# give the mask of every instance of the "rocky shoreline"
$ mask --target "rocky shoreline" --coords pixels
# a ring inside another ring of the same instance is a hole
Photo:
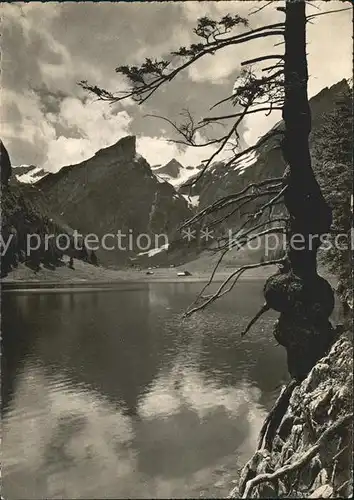
[[[32,285],[35,283],[39,285],[52,283],[52,285],[81,284],[87,283],[88,285],[101,283],[138,282],[195,282],[208,281],[211,273],[210,269],[200,269],[193,263],[178,267],[170,268],[155,268],[150,271],[154,274],[147,274],[147,269],[137,270],[127,268],[125,269],[112,269],[99,266],[98,267],[82,261],[74,259],[73,269],[69,268],[65,256],[63,265],[51,270],[42,267],[39,271],[35,272],[23,264],[19,264],[17,268],[13,269],[6,277],[1,280],[5,286],[9,285],[14,286],[28,283]],[[268,276],[273,272],[275,267],[264,268],[250,270],[240,279],[262,279]],[[213,281],[218,282],[223,281],[230,273],[230,269],[225,268],[215,274]],[[177,276],[177,273],[186,269],[191,270],[191,276]]]
[[[353,422],[353,348],[351,332],[340,337],[333,345],[328,354],[315,365],[305,380],[294,389],[287,409],[274,440],[272,453],[264,449],[257,450],[242,470],[239,483],[230,493],[228,498],[353,498],[353,462],[352,458]]]

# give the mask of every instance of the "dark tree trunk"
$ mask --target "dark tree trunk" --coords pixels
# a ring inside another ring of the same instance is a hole
[[[290,215],[291,225],[289,237],[300,234],[298,241],[304,240],[304,245],[289,245],[289,256],[293,271],[300,276],[306,276],[317,273],[316,255],[319,244],[319,237],[329,231],[331,224],[331,211],[324,199],[314,175],[311,165],[311,158],[309,148],[309,136],[311,129],[311,114],[308,100],[307,89],[308,76],[306,50],[306,31],[305,0],[287,0],[286,5],[285,40],[285,97],[283,111],[283,118],[285,122],[285,137],[283,145],[283,152],[285,160],[289,167],[286,180],[288,188],[285,194],[285,203]]]
[[[320,238],[329,231],[332,219],[331,211],[324,198],[312,170],[309,146],[309,136],[311,129],[311,115],[308,101],[307,88],[308,76],[306,50],[306,21],[304,0],[287,0],[285,12],[285,97],[283,109],[283,117],[285,124],[285,134],[282,146],[283,154],[287,167],[284,176],[284,184],[287,188],[284,195],[285,205],[289,213],[290,220],[287,238],[287,257],[290,270],[273,276],[268,279],[265,286],[265,298],[268,305],[281,313],[274,332],[277,341],[285,347],[287,351],[289,372],[294,379],[302,380],[320,357],[324,355],[334,338],[334,331],[328,319],[334,307],[334,296],[331,286],[317,274],[317,252],[321,243]]]

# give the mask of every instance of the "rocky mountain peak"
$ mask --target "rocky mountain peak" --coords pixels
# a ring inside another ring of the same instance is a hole
[[[163,174],[175,178],[179,177],[180,173],[184,168],[174,157],[172,160],[171,160],[166,164],[155,169],[155,173],[159,175]]]
[[[172,167],[175,168],[184,168],[184,166],[174,158],[170,160],[166,165],[166,167],[168,166],[172,168]]]
[[[155,176],[146,160],[136,153],[136,136],[127,136],[110,146],[99,151],[92,157],[76,165],[65,166],[55,174],[49,174],[36,185],[38,189],[34,195],[38,203],[43,199],[53,216],[61,220],[82,234],[94,233],[100,238],[108,234],[116,235],[118,231],[126,235],[132,230],[135,236],[144,233],[150,236],[153,243],[155,234],[164,234],[171,238],[175,233],[180,222],[192,215],[191,210],[183,196],[179,196],[173,186],[161,181]],[[132,245],[128,248],[124,242],[124,250],[115,248],[111,251],[102,247],[96,252],[99,259],[104,265],[119,265],[128,262],[128,257],[142,251],[140,247]]]
[[[134,158],[136,154],[136,136],[130,135],[119,139],[116,143],[112,145],[102,149],[96,152],[95,156],[101,156],[102,154],[106,155],[107,154],[111,155],[113,154],[125,159],[125,160],[129,160]]]
[[[340,97],[342,95],[349,89],[349,85],[347,80],[343,79],[330,87],[326,87],[320,91],[320,92],[310,99],[310,104],[312,115],[312,125],[313,127],[317,125],[317,121],[321,121],[324,113],[328,112],[329,109],[333,108]]]

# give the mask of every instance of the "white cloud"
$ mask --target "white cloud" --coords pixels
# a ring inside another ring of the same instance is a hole
[[[210,81],[216,84],[225,83],[230,75],[235,71],[241,69],[240,63],[241,63],[240,59],[235,56],[235,47],[226,47],[226,48],[218,52],[217,55],[210,55],[201,59],[192,65],[189,69],[189,77],[196,82]]]
[[[69,137],[60,136],[48,143],[47,159],[42,168],[52,171],[58,170],[61,166],[78,163],[93,156],[98,150],[108,146],[116,142],[121,138],[129,134],[131,118],[126,111],[121,111],[115,114],[104,102],[84,103],[78,99],[72,98],[66,98],[61,103],[58,115],[48,117],[54,121],[58,122],[66,128],[76,130],[80,137]]]
[[[310,99],[325,87],[329,87],[344,78],[351,78],[352,74],[351,62],[352,58],[351,23],[351,11],[344,11],[320,16],[307,25],[307,47],[309,76],[308,91]],[[244,137],[245,141],[250,145],[254,144],[258,139],[281,119],[281,111],[273,111],[269,117],[262,113],[247,116],[245,120],[246,130]],[[343,2],[336,1],[328,2],[313,2],[319,9],[312,8],[307,4],[307,15],[344,8]],[[262,42],[262,53],[282,53],[283,49],[271,47],[269,39]],[[247,51],[244,55],[244,60],[258,56],[256,52]],[[246,44],[250,47],[257,48],[257,41],[252,44]],[[262,15],[266,15],[265,8]]]
[[[260,7],[262,4],[266,4],[266,1],[235,1],[233,2],[220,0],[222,1],[206,2],[202,3],[198,1],[189,1],[184,3],[183,6],[184,12],[186,17],[189,21],[194,22],[199,18],[204,16],[221,17],[229,13],[235,15],[237,14],[241,16],[248,17],[249,13],[253,10]]]
[[[108,106],[108,104],[87,99],[83,102],[84,92],[76,84],[85,75],[88,79],[111,90],[115,90],[117,86],[122,89],[125,85],[121,78],[115,76],[106,78],[100,70],[87,60],[72,55],[62,41],[56,40],[51,32],[51,21],[59,16],[60,10],[59,4],[52,4],[51,8],[38,4],[31,4],[23,8],[19,5],[7,6],[3,8],[5,32],[5,42],[18,44],[15,69],[23,67],[23,72],[11,77],[14,64],[7,53],[4,58],[5,78],[3,74],[3,87],[1,103],[2,135],[16,164],[18,156],[24,163],[37,163],[47,171],[56,171],[62,166],[79,162],[92,156],[97,150],[117,142],[121,137],[130,133],[131,118],[121,105]],[[58,95],[59,110],[50,113],[42,100],[47,91],[55,102]],[[132,106],[132,101],[127,99],[126,106]],[[73,97],[62,97],[66,94]],[[75,131],[74,138],[71,131]],[[36,48],[38,53],[34,54]]]
[[[2,5],[3,23],[2,91],[1,114],[6,117],[6,123],[2,123],[2,135],[16,164],[20,158],[23,163],[36,163],[54,172],[63,165],[76,163],[94,154],[97,149],[111,145],[125,134],[140,133],[138,148],[151,164],[164,164],[174,157],[185,165],[196,165],[209,156],[214,148],[192,148],[182,149],[165,141],[169,133],[155,127],[145,131],[142,125],[141,115],[144,108],[138,108],[132,100],[110,107],[107,103],[83,102],[83,91],[76,85],[79,80],[84,79],[113,91],[121,90],[126,84],[114,71],[114,65],[136,62],[147,56],[161,57],[173,48],[195,41],[192,30],[198,18],[206,14],[216,18],[229,13],[245,16],[265,2],[199,2],[191,1],[138,6],[123,3],[78,5],[71,3],[39,3]],[[317,18],[308,28],[309,96],[345,77],[351,77],[351,12],[341,12]],[[273,47],[278,38],[271,37],[228,48],[197,63],[188,72],[189,79],[185,87],[181,107],[188,104],[189,88],[207,89],[200,97],[208,108],[211,99],[226,97],[228,81],[231,94],[232,81],[240,69],[241,61],[264,54],[281,52],[283,47]],[[157,93],[146,106],[147,112],[158,113],[174,119],[179,103],[178,86],[174,96],[167,87]],[[269,117],[259,114],[247,116],[245,140],[251,144],[279,119],[280,112]],[[250,18],[250,28],[282,20],[284,16],[271,5]],[[43,89],[56,98],[59,93],[58,110],[46,110],[40,95],[30,89]],[[309,14],[344,7],[342,2],[315,2],[321,11],[308,6]],[[152,30],[158,23],[161,29]]]
[[[248,115],[245,119],[246,130],[244,133],[244,139],[246,143],[250,146],[256,143],[259,138],[272,127],[278,122],[282,119],[281,111],[273,111],[270,116],[267,116],[266,113],[260,113],[252,115]]]
[[[170,143],[163,137],[153,137],[143,136],[137,138],[137,149],[138,153],[142,155],[152,166],[156,164],[164,164],[168,162],[174,156],[179,154],[176,145]]]
[[[7,107],[11,108],[12,103],[16,105],[16,110],[20,110],[20,113],[15,117],[19,118],[12,123],[1,120],[2,134],[6,143],[11,141],[15,133],[16,140],[21,140],[25,143],[35,144],[39,150],[42,148],[46,149],[48,143],[55,139],[55,130],[53,126],[45,117],[41,108],[39,97],[32,91],[27,91],[21,95],[10,90],[6,89],[2,91],[1,108],[4,113]]]
[[[6,105],[15,101],[21,112],[18,123],[2,123],[2,135],[6,144],[11,142],[15,128],[17,140],[21,140],[25,144],[33,144],[42,153],[40,166],[46,170],[54,172],[65,165],[78,163],[93,156],[99,149],[109,146],[130,133],[131,116],[125,111],[115,111],[102,102],[83,102],[76,98],[65,98],[61,103],[58,113],[45,113],[42,108],[39,96],[33,92],[27,92],[21,96],[7,90],[3,92],[2,106],[4,110]],[[57,132],[59,124],[62,129],[68,130],[65,136]],[[70,129],[72,133],[75,137],[70,137]]]
[[[181,147],[174,143],[170,143],[163,137],[154,137],[142,136],[137,139],[137,150],[152,166],[156,164],[165,164],[174,158],[184,166],[198,166],[203,160],[207,160],[216,150],[216,146],[212,145],[201,147]],[[224,151],[215,158],[215,161],[220,160],[229,156],[228,151]],[[196,142],[202,143],[203,139],[197,132],[196,138]]]
[[[216,55],[204,58],[198,61],[189,70],[189,75],[192,80],[198,82],[209,80],[216,84],[225,82],[229,76],[236,71],[240,71],[242,61],[256,57],[260,55],[260,51],[267,54],[278,53],[274,45],[278,40],[277,37],[269,37],[271,38],[258,39],[239,45],[230,46],[218,51]],[[265,20],[262,16],[257,15],[249,17],[250,12],[265,2],[258,2],[250,1],[226,2],[224,1],[204,3],[194,2],[187,2],[184,8],[187,18],[195,23],[200,16],[209,15],[215,19],[219,19],[224,15],[228,13],[235,15],[237,14],[249,19],[249,27],[245,27],[241,25],[238,29],[238,33],[249,31],[264,24],[275,23],[282,20],[282,15],[273,8],[271,9],[272,17]]]
[[[350,10],[321,16],[313,20],[313,24],[307,24],[307,44],[309,75],[309,95],[311,97],[321,91],[324,87],[333,85],[342,79],[352,77],[352,14]],[[348,4],[338,1],[332,1],[328,2],[316,2],[320,10],[311,9],[308,13],[315,14],[321,12],[346,8]]]

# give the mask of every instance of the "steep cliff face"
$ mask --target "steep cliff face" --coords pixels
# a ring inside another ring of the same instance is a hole
[[[334,343],[328,354],[317,363],[303,382],[294,389],[286,412],[279,427],[271,452],[263,448],[256,451],[242,471],[238,486],[230,494],[230,498],[345,498],[352,497],[353,491],[352,463],[353,429],[353,340],[344,335]]]
[[[280,141],[282,137],[280,133],[284,128],[284,124],[282,120],[259,140],[254,151],[248,152],[239,157],[235,163],[228,167],[222,162],[216,162],[209,168],[192,188],[191,195],[199,195],[199,208],[203,208],[218,199],[229,194],[239,191],[250,183],[261,181],[268,178],[282,176],[285,166],[280,147]],[[326,118],[326,114],[332,112],[335,107],[339,96],[343,94],[348,88],[347,80],[343,80],[329,88],[326,88],[310,100],[310,105],[312,117],[312,130],[318,129]],[[189,194],[189,185],[183,185],[179,188],[181,193]],[[310,139],[310,145],[313,150],[314,135]]]
[[[154,234],[166,234],[168,238],[172,238],[180,221],[190,216],[191,212],[185,199],[176,193],[175,189],[169,184],[156,178],[146,160],[136,153],[134,136],[130,136],[122,139],[115,144],[96,153],[94,157],[77,165],[64,167],[57,173],[48,175],[37,183],[36,187],[45,199],[51,212],[59,216],[81,234],[95,233],[100,239],[106,234],[132,234],[131,245],[126,238],[124,245],[128,250],[100,250],[101,258],[105,264],[118,264],[126,262],[128,257],[141,252],[136,242],[138,234],[146,234],[155,242]]]
[[[64,255],[75,258],[97,263],[94,253],[89,255],[85,248],[75,248],[71,239],[65,249],[61,243],[57,243],[57,237],[70,239],[73,231],[62,219],[50,213],[46,202],[34,186],[23,184],[14,178],[16,175],[6,148],[2,144],[1,166],[4,177],[1,192],[1,240],[0,244],[1,258],[1,279],[7,276],[22,263],[33,271],[37,272],[43,267],[51,270],[65,265],[62,259]],[[34,170],[31,167],[28,171]]]

